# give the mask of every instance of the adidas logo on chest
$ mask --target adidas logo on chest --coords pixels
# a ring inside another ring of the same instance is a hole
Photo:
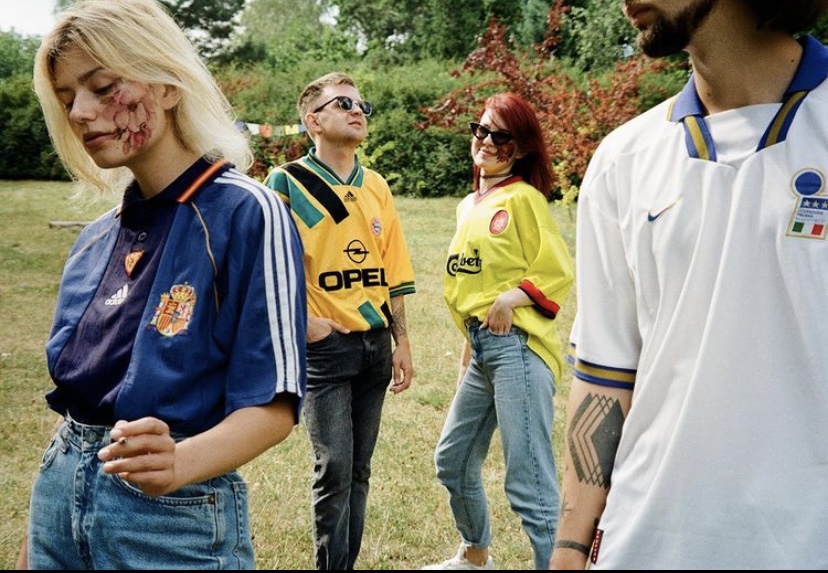
[[[125,284],[121,287],[112,295],[105,301],[105,306],[118,306],[122,304],[126,299],[128,295],[129,289],[128,284]]]

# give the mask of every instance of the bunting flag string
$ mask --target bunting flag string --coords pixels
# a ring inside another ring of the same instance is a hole
[[[306,128],[303,124],[287,125],[280,125],[262,124],[238,121],[234,124],[240,132],[248,132],[254,135],[258,135],[265,138],[280,137],[301,134],[306,132]]]

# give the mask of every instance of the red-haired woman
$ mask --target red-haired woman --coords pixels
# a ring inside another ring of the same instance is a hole
[[[449,494],[451,508],[462,542],[455,557],[425,569],[492,569],[490,522],[481,470],[495,429],[499,426],[505,461],[505,491],[513,509],[519,516],[532,544],[536,568],[546,570],[553,546],[559,510],[559,491],[551,439],[553,426],[555,381],[560,378],[564,358],[561,340],[554,320],[573,283],[573,263],[548,206],[552,178],[550,157],[534,110],[520,97],[511,93],[498,93],[487,100],[479,122],[471,123],[474,190],[457,207],[457,230],[449,248],[444,287],[444,297],[455,322],[465,336],[456,392],[435,453],[436,473]]]

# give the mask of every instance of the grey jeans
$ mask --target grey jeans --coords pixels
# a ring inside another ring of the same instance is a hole
[[[353,569],[361,546],[371,471],[371,461],[378,435],[383,404],[392,375],[392,349],[390,329],[342,334],[335,331],[325,339],[308,345],[308,375],[307,394],[303,413],[312,448],[314,471],[312,490],[312,510],[315,562],[317,569],[324,570]]]

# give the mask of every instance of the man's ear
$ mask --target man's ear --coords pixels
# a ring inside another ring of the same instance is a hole
[[[317,129],[321,127],[319,123],[315,113],[309,112],[305,114],[303,122],[309,132],[312,126]]]
[[[321,125],[317,118],[317,114],[310,112],[305,114],[303,122],[306,128],[308,134],[311,139],[315,141],[315,135],[321,131]]]

